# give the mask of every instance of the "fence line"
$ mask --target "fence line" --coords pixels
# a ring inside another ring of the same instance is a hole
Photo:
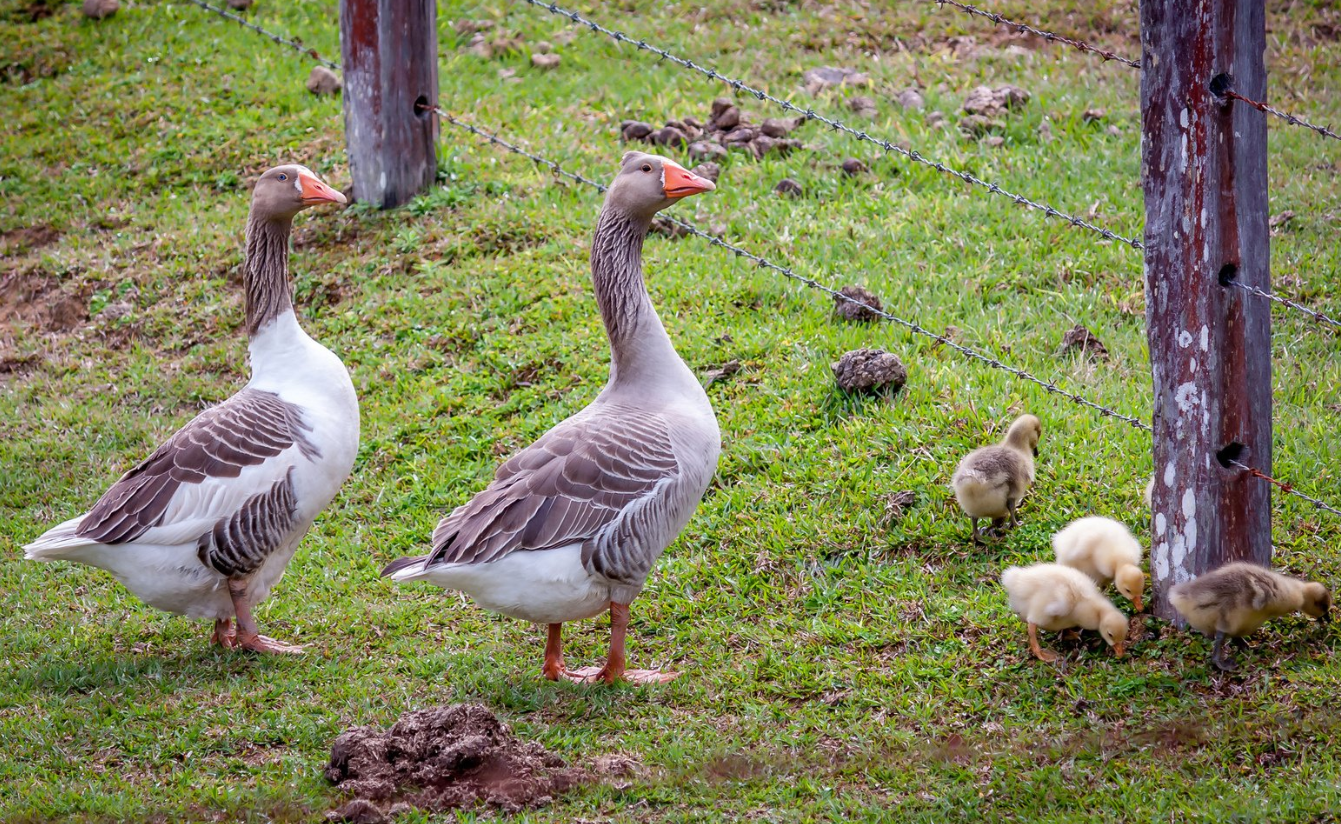
[[[212,5],[202,0],[187,0],[195,5],[234,22],[267,38],[278,44],[287,46],[332,69],[339,69],[340,65],[324,58],[314,49],[305,45],[298,38],[288,38],[282,35],[272,32],[254,24],[242,17],[226,10]]]
[[[873,137],[838,120],[817,113],[811,108],[803,108],[736,79],[650,44],[642,39],[634,39],[620,32],[608,28],[578,13],[543,0],[524,0],[529,4],[566,18],[595,32],[603,34],[618,42],[626,43],[725,84],[738,92],[748,94],[810,120],[815,120],[863,141],[880,147],[887,153],[900,155],[998,195],[1004,196],[1017,204],[1041,211],[1048,216],[1094,232],[1107,239],[1118,242],[1139,250],[1144,248],[1141,242],[1133,238],[1126,237],[1040,202],[1034,201],[963,171],[952,168],[924,156],[915,150],[907,149],[882,139]]]
[[[1237,280],[1229,280],[1226,284],[1245,291],[1256,296],[1261,297],[1300,312],[1308,315],[1315,321],[1327,324],[1337,328],[1341,328],[1341,323],[1327,315],[1323,313],[1304,306],[1292,300],[1241,282]]]
[[[1222,96],[1243,102],[1259,110],[1277,117],[1293,125],[1304,127],[1312,130],[1323,136],[1334,139],[1341,140],[1341,135],[1326,127],[1313,124],[1262,102],[1251,99],[1231,90],[1226,90]]]
[[[1279,488],[1286,493],[1303,499],[1319,509],[1341,516],[1341,510],[1305,493],[1301,492],[1291,484],[1278,480],[1258,470],[1230,458],[1227,463]]]
[[[999,14],[985,11],[975,6],[953,0],[931,0],[941,6],[949,5],[968,14],[985,18],[1000,26],[1012,28],[1021,33],[1030,33],[1052,42],[1061,43],[1078,50],[1098,55],[1106,61],[1114,61],[1133,68],[1140,69],[1140,62],[1094,46],[1084,41],[1068,37],[1004,18]]]

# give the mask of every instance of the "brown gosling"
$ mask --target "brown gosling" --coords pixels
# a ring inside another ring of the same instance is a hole
[[[1052,541],[1058,563],[1078,570],[1089,576],[1101,589],[1115,583],[1118,592],[1131,601],[1136,612],[1141,612],[1143,608],[1142,596],[1145,585],[1145,575],[1141,568],[1143,551],[1140,543],[1126,526],[1112,519],[1101,517],[1086,517],[1074,521],[1053,536]]]
[[[1017,507],[1035,480],[1035,464],[1041,433],[1041,423],[1037,417],[1027,414],[1015,419],[1000,445],[981,447],[971,452],[960,461],[953,475],[952,488],[961,507],[970,518],[974,544],[981,544],[982,533],[978,529],[978,518],[992,518],[992,529],[999,530],[1008,517],[1012,527],[1019,525]]]
[[[1124,656],[1129,621],[1098,589],[1093,580],[1078,570],[1058,564],[1041,563],[1026,567],[1009,567],[1002,572],[1001,581],[1008,594],[1010,608],[1027,623],[1030,649],[1037,658],[1046,662],[1054,662],[1060,657],[1053,651],[1040,649],[1036,630],[1060,631],[1073,628],[1096,630],[1113,649],[1116,657]]]
[[[1176,585],[1170,592],[1170,602],[1192,628],[1215,639],[1211,659],[1220,670],[1236,670],[1237,665],[1224,649],[1224,639],[1228,637],[1241,638],[1254,632],[1269,619],[1301,611],[1311,617],[1326,622],[1330,617],[1331,595],[1322,584],[1290,577],[1250,563],[1237,562],[1224,565],[1193,580]]]

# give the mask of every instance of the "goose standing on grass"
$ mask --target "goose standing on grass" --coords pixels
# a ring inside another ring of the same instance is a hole
[[[972,540],[975,545],[981,544],[982,533],[977,526],[978,518],[992,518],[992,529],[999,530],[1008,517],[1012,527],[1018,526],[1017,507],[1033,484],[1035,477],[1035,461],[1041,436],[1041,423],[1037,417],[1027,414],[1016,418],[1000,445],[981,447],[971,452],[960,461],[952,478],[952,489],[962,509],[971,519]]]
[[[625,669],[625,641],[631,601],[639,594],[656,560],[686,524],[699,503],[715,470],[721,440],[718,425],[703,387],[676,352],[650,300],[641,269],[641,248],[655,214],[680,198],[713,190],[715,184],[655,155],[629,151],[607,193],[592,245],[591,268],[595,294],[612,350],[610,380],[593,402],[503,464],[488,487],[447,516],[434,531],[431,554],[394,560],[382,573],[400,582],[421,580],[466,593],[487,610],[549,626],[542,674],[550,680],[665,682],[677,673]],[[594,617],[609,608],[611,615],[611,640],[606,665],[568,671],[562,658],[561,631],[564,622]]]
[[[247,226],[244,282],[251,379],[243,389],[186,424],[144,461],[115,482],[89,512],[57,526],[25,547],[27,558],[40,561],[68,560],[105,569],[150,606],[196,619],[215,619],[213,641],[224,647],[295,654],[303,648],[260,636],[251,611],[279,580],[304,534],[350,474],[359,441],[359,406],[348,372],[338,357],[308,336],[299,326],[293,309],[287,264],[292,219],[302,210],[321,203],[345,203],[347,199],[300,165],[284,165],[266,171],[255,184]]]

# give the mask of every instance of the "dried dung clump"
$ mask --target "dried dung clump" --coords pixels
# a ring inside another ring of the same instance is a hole
[[[870,393],[883,392],[890,395],[897,393],[906,383],[907,371],[898,356],[879,349],[862,348],[848,352],[831,366],[839,387],[846,392],[863,392]]]
[[[862,322],[871,322],[877,320],[880,316],[876,313],[883,310],[882,303],[876,295],[863,287],[854,285],[841,288],[838,293],[852,300],[845,300],[839,297],[834,297],[836,315],[844,320]],[[860,304],[851,302],[860,300]]]
[[[403,804],[430,811],[466,808],[486,804],[510,813],[549,804],[556,796],[587,780],[586,771],[568,766],[538,743],[521,741],[484,706],[463,704],[408,712],[387,731],[369,727],[355,727],[336,737],[325,776],[354,798],[327,817],[334,821],[379,822]]]
[[[990,132],[1004,129],[1005,123],[1000,119],[1009,110],[1018,108],[1029,100],[1030,95],[1027,91],[1011,85],[1004,85],[994,89],[984,86],[977,87],[970,92],[962,107],[967,114],[959,123],[960,129],[966,134],[972,137],[982,137]]]
[[[774,187],[774,191],[779,194],[787,197],[798,198],[803,195],[803,189],[800,183],[794,179],[790,178],[784,178]]]
[[[832,88],[846,86],[865,86],[870,84],[869,76],[856,70],[843,67],[819,67],[805,71],[803,78],[803,83],[810,94],[815,95]]]
[[[1106,346],[1085,327],[1081,324],[1077,324],[1065,334],[1057,354],[1060,356],[1076,350],[1097,360],[1107,360],[1109,355]]]
[[[898,522],[902,517],[916,502],[916,494],[910,490],[902,490],[886,496],[882,524],[887,526]]]
[[[770,118],[756,125],[728,98],[719,98],[713,102],[707,122],[691,116],[670,120],[660,129],[642,121],[626,120],[621,122],[621,135],[625,141],[636,141],[684,150],[697,162],[720,161],[732,150],[747,152],[758,159],[770,154],[785,155],[803,146],[800,140],[787,137],[804,119]]]

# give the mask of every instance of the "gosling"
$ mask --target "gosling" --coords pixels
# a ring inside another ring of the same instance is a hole
[[[1141,569],[1142,546],[1125,525],[1106,517],[1086,517],[1074,521],[1052,537],[1052,543],[1058,563],[1078,570],[1090,577],[1101,589],[1115,583],[1119,593],[1132,602],[1135,611],[1139,613],[1143,608],[1142,597],[1145,585],[1145,575]]]
[[[971,452],[960,461],[952,479],[952,488],[961,507],[970,518],[974,545],[982,545],[978,522],[979,518],[992,518],[992,529],[999,530],[1008,517],[1012,527],[1019,525],[1017,507],[1034,482],[1036,457],[1041,436],[1041,423],[1036,416],[1025,414],[1015,420],[1000,445],[982,447]]]
[[[1232,671],[1238,666],[1224,650],[1224,637],[1242,638],[1254,632],[1269,619],[1301,611],[1313,618],[1326,622],[1330,619],[1331,595],[1322,584],[1293,578],[1253,564],[1238,562],[1224,565],[1193,580],[1176,585],[1170,592],[1170,601],[1191,627],[1214,639],[1211,661],[1220,670]]]
[[[1030,649],[1034,656],[1045,662],[1054,662],[1060,657],[1054,652],[1040,648],[1037,636],[1038,628],[1054,631],[1076,628],[1097,630],[1118,658],[1122,658],[1128,631],[1128,619],[1106,598],[1101,594],[1093,580],[1076,569],[1052,563],[1041,563],[1026,567],[1009,567],[1002,572],[1001,581],[1008,594],[1011,609],[1027,623]]]
[[[1153,475],[1149,480],[1144,489],[1144,501],[1148,509],[1153,509],[1153,494],[1155,483],[1155,479]]]

